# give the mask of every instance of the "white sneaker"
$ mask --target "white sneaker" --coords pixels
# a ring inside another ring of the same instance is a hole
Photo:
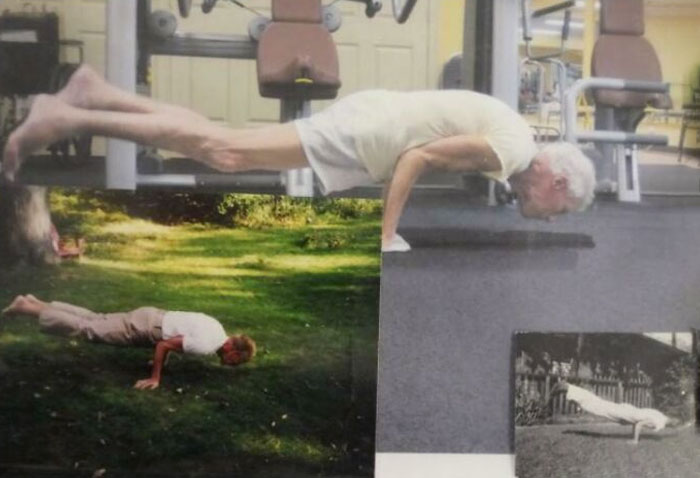
[[[406,252],[411,250],[411,247],[408,242],[403,239],[399,234],[395,234],[388,244],[382,244],[382,253],[391,252]]]

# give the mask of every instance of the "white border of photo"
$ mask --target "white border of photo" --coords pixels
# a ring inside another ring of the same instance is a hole
[[[443,454],[421,453],[376,453],[375,478],[423,478],[427,477],[436,478],[515,478],[515,456],[508,454]]]

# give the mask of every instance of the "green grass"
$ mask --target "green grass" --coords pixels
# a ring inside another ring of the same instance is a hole
[[[700,461],[697,451],[700,444],[700,436],[693,427],[677,430],[667,429],[657,433],[643,432],[638,445],[628,443],[632,436],[632,427],[608,423],[568,425],[550,425],[530,427],[516,427],[515,440],[517,477],[523,478],[561,477],[572,478],[627,478],[631,477],[644,478],[688,477],[698,476]]]
[[[260,353],[252,363],[237,369],[224,368],[212,359],[173,355],[158,390],[151,392],[132,390],[133,382],[148,375],[151,350],[110,347],[43,335],[30,317],[2,319],[0,331],[0,463],[46,465],[83,470],[100,468],[183,473],[259,471],[279,466],[317,473],[370,474],[373,461],[379,273],[379,221],[374,216],[313,226],[261,229],[228,229],[203,225],[162,226],[111,212],[76,213],[75,203],[58,209],[61,214],[87,225],[88,254],[79,262],[41,269],[18,269],[0,274],[0,302],[7,303],[15,294],[32,293],[44,299],[72,302],[99,311],[118,311],[148,305],[174,310],[195,310],[217,317],[230,333],[245,332],[257,340]]]

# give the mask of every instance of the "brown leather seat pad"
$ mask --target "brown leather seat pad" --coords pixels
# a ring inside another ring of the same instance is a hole
[[[630,80],[659,82],[663,81],[660,63],[653,47],[644,37],[638,36],[612,35],[601,35],[594,48],[592,62],[592,73],[594,77],[616,78]],[[597,104],[616,107],[644,107],[648,105],[660,105],[665,102],[659,98],[664,95],[612,90],[599,89],[594,91],[594,97]]]

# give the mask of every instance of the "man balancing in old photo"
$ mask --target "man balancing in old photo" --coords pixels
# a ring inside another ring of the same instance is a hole
[[[538,150],[527,122],[503,102],[490,96],[464,90],[398,92],[381,90],[369,90],[347,96],[316,115],[289,123],[253,129],[233,129],[220,125],[193,111],[123,91],[109,84],[91,68],[83,66],[73,76],[65,88],[55,95],[40,95],[35,99],[28,117],[9,137],[3,153],[3,172],[11,180],[25,157],[59,140],[84,134],[118,138],[176,152],[220,171],[232,173],[250,170],[286,170],[310,166],[319,178],[325,194],[365,185],[384,183],[384,211],[381,248],[385,251],[405,251],[411,248],[396,232],[402,211],[415,182],[426,170],[437,169],[460,173],[475,172],[501,182],[509,180],[523,217],[549,219],[559,214],[585,209],[593,200],[595,181],[593,164],[576,146],[566,143],[550,144]]]
[[[658,410],[651,408],[640,408],[627,403],[617,403],[602,399],[589,390],[562,381],[555,384],[550,393],[551,400],[562,394],[566,394],[566,400],[575,402],[583,411],[606,419],[614,422],[633,426],[631,443],[638,444],[642,429],[648,429],[654,432],[660,431],[667,427],[689,426],[690,423],[683,425],[680,420],[668,416]]]
[[[124,346],[155,346],[151,377],[136,381],[134,387],[138,389],[155,389],[160,385],[162,369],[170,351],[199,355],[217,354],[221,364],[234,367],[250,361],[256,355],[256,343],[246,335],[227,335],[222,326],[216,319],[202,313],[161,310],[153,307],[142,307],[128,312],[112,313],[96,313],[84,308],[61,302],[45,302],[32,295],[19,295],[2,312],[2,316],[25,315],[37,317],[42,332],[64,336],[80,338],[92,342]]]

